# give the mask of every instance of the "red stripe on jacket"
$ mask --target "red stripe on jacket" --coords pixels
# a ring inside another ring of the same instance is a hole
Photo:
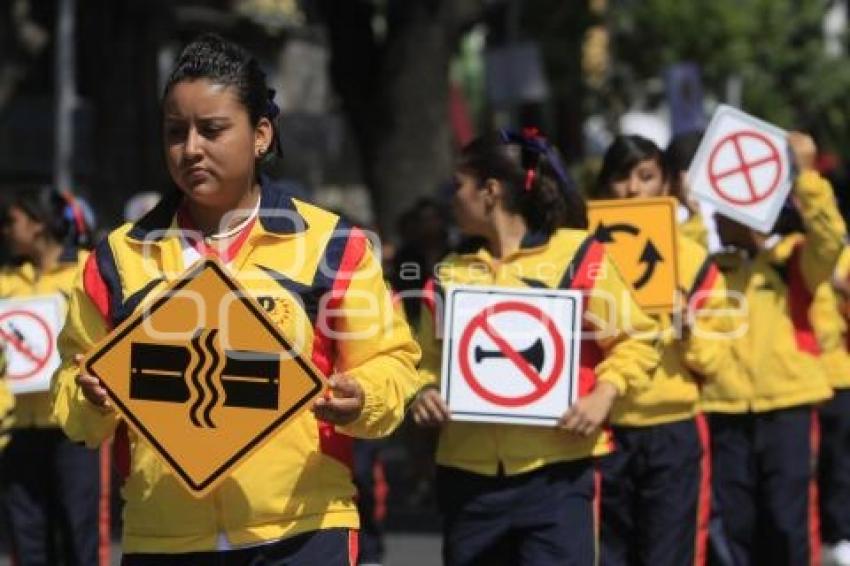
[[[596,279],[596,272],[602,264],[605,251],[603,243],[594,241],[589,246],[579,262],[574,268],[574,274],[568,289],[590,292],[595,287]],[[593,390],[596,384],[595,367],[604,359],[604,355],[596,342],[592,340],[582,340],[579,373],[579,396],[585,396]],[[586,299],[582,306],[582,321],[587,308]],[[582,329],[587,330],[587,325],[583,322]]]
[[[327,302],[327,310],[334,310],[339,307],[350,284],[351,279],[356,268],[366,251],[366,238],[360,229],[353,228],[349,235],[333,285],[330,298]],[[353,464],[353,442],[351,437],[337,433],[333,424],[319,420],[318,424],[319,440],[319,448],[322,453],[334,458],[351,469]],[[323,328],[333,328],[332,322],[327,320],[327,313],[320,313],[315,329],[312,361],[325,375],[333,374],[335,355],[333,341],[323,332]]]
[[[697,281],[697,286],[692,290],[691,295],[693,302],[692,307],[695,311],[703,308],[709,297],[708,292],[713,289],[720,274],[719,270],[716,265],[712,263],[709,267],[701,281]]]
[[[110,449],[108,441],[99,450],[100,493],[98,507],[98,562],[100,566],[105,566],[109,564],[111,559],[110,551],[111,537],[110,503],[111,482]],[[93,252],[87,259],[83,271],[83,286],[86,294],[92,302],[104,320],[105,324],[110,327],[111,316],[110,309],[111,299],[108,288],[100,274],[95,255]],[[115,434],[116,439],[112,448],[117,448],[119,444],[118,437],[123,425],[124,446],[127,447],[126,436],[126,427],[122,422]],[[127,451],[125,469],[129,470],[129,454]],[[116,454],[115,461],[118,467],[119,461]]]
[[[96,259],[96,251],[88,256],[84,267],[83,282],[85,292],[103,318],[107,328],[111,329],[112,313],[110,312],[111,298],[108,288],[100,274]],[[130,460],[128,430],[123,420],[118,423],[114,436],[112,447],[112,455],[114,463],[122,480],[128,476],[130,471]]]
[[[816,356],[821,354],[821,349],[818,343],[809,315],[809,309],[813,301],[813,295],[806,285],[801,264],[801,243],[794,251],[789,259],[788,305],[795,336],[797,346],[799,350]]]

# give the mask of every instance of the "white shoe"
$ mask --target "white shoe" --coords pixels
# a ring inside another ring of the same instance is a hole
[[[832,550],[832,563],[836,566],[850,566],[850,541],[846,540],[842,540],[835,545]]]

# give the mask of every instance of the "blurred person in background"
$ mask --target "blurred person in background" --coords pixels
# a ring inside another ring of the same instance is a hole
[[[109,457],[107,449],[93,450],[72,442],[63,434],[52,415],[48,391],[22,394],[17,397],[11,441],[3,457],[3,478],[6,490],[5,505],[11,531],[12,550],[16,565],[82,565],[107,564],[109,560]],[[6,203],[3,229],[5,239],[20,264],[4,269],[0,277],[0,299],[50,295],[59,296],[65,309],[76,277],[88,254],[82,247],[89,243],[92,226],[86,219],[84,208],[72,195],[49,188],[38,190],[20,189]]]
[[[715,217],[724,251],[713,256],[726,277],[728,289],[745,298],[747,308],[735,313],[736,329],[740,323],[748,329],[733,340],[732,354],[738,363],[727,365],[725,379],[704,384],[701,405],[709,415],[713,465],[713,486],[719,505],[725,539],[734,565],[806,565],[819,563],[820,555],[815,476],[818,446],[816,406],[832,397],[832,390],[820,357],[821,351],[810,317],[810,308],[819,286],[830,281],[841,252],[846,231],[829,182],[815,170],[816,147],[810,136],[795,132],[788,135],[795,171],[791,207],[786,206],[772,235],[763,234],[721,215]]]
[[[134,195],[125,203],[124,210],[124,222],[135,222],[140,219],[153,209],[158,204],[162,197],[160,193],[153,191],[144,191]]]
[[[717,339],[731,330],[731,321],[721,313],[726,307],[725,281],[704,247],[688,238],[681,232],[675,234],[679,285],[677,301],[682,312],[652,315],[661,330],[656,343],[662,359],[651,375],[648,388],[630,391],[616,401],[610,418],[616,450],[599,461],[602,479],[600,520],[600,564],[607,566],[633,565],[655,566],[705,563],[710,496],[710,468],[707,424],[698,412],[699,382],[713,380],[728,355],[729,339]],[[669,170],[661,150],[650,140],[637,135],[624,135],[616,138],[606,152],[600,174],[590,192],[591,199],[639,199],[669,196],[672,178],[680,171]],[[693,324],[680,333],[677,319]]]
[[[821,442],[818,466],[818,478],[820,521],[823,544],[823,563],[838,566],[850,566],[850,350],[850,334],[847,327],[850,322],[850,247],[845,247],[831,280],[820,285],[815,293],[810,310],[810,316],[822,352],[821,358],[834,395],[832,399],[823,403],[818,409]]]
[[[699,131],[677,134],[669,142],[663,156],[665,166],[669,173],[670,196],[674,196],[680,202],[679,219],[679,229],[681,234],[705,248],[708,248],[708,232],[701,214],[699,201],[691,193],[687,178],[687,172],[703,137],[703,132]]]

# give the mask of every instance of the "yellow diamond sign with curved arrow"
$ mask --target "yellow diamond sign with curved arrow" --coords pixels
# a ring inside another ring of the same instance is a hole
[[[677,202],[674,198],[655,198],[590,201],[588,211],[589,229],[596,239],[605,244],[608,253],[625,280],[632,286],[636,302],[646,311],[655,313],[668,312],[674,309],[676,292],[679,287],[677,261],[678,255],[676,239],[677,229],[676,218]]]
[[[210,491],[240,463],[310,403],[324,389],[325,377],[307,360],[292,350],[291,343],[254,299],[213,259],[198,262],[179,280],[111,332],[84,361],[87,371],[100,379],[116,407],[129,426],[152,445],[191,492],[199,497]]]

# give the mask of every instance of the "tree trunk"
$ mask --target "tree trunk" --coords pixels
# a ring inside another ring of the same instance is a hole
[[[325,0],[321,5],[329,34],[332,52],[331,74],[360,147],[364,179],[370,189],[382,233],[393,234],[398,216],[423,196],[433,195],[440,184],[448,180],[451,170],[451,142],[448,109],[449,84],[448,69],[454,33],[452,0],[389,0],[387,4],[387,35],[384,43],[379,45],[372,32],[373,4],[359,0]]]

